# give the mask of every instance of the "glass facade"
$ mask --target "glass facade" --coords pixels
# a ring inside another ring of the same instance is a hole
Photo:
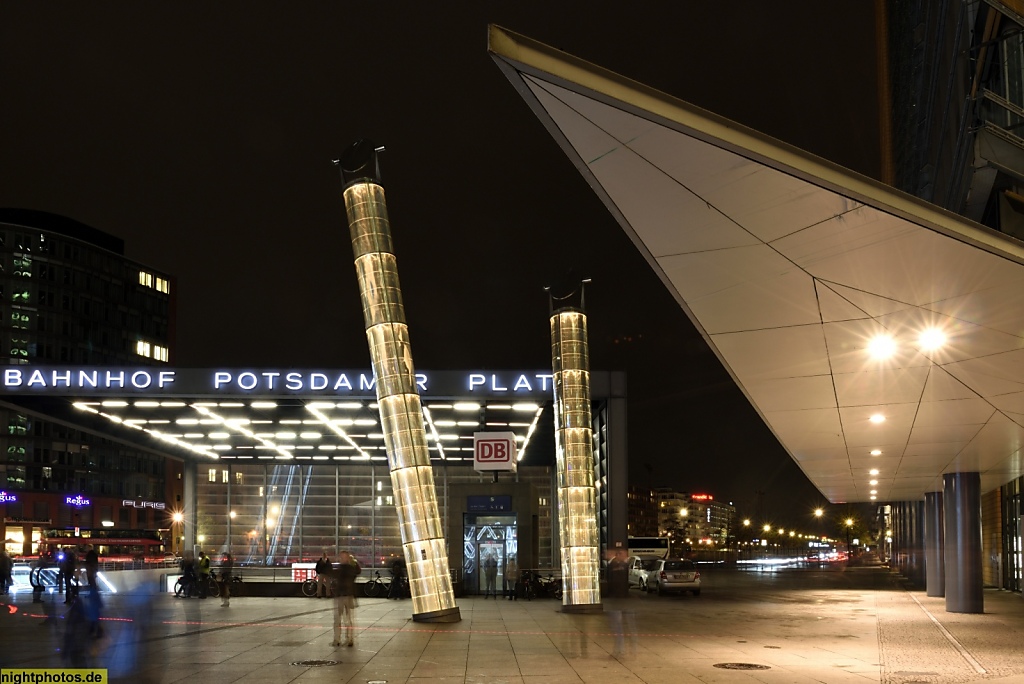
[[[334,559],[340,549],[352,552],[364,567],[386,568],[392,560],[403,556],[397,511],[387,462],[360,465],[201,464],[197,479],[197,539],[206,550],[221,553],[230,549],[237,562],[254,565],[289,565],[294,562],[315,561],[324,550]],[[538,466],[521,466],[517,480],[533,484],[539,496],[537,526],[540,567],[553,567],[551,511],[551,468]],[[446,529],[452,512],[447,490],[449,485],[489,481],[467,465],[450,466],[434,466],[436,493],[443,524]]]

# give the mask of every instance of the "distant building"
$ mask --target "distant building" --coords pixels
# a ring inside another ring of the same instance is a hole
[[[658,536],[659,532],[658,518],[658,508],[653,489],[646,487],[629,486],[627,494],[627,527],[628,535],[632,537],[649,537]]]
[[[736,515],[734,504],[715,500],[714,496],[706,493],[693,493],[677,491],[669,488],[659,488],[654,490],[657,506],[659,523],[658,535],[670,535],[685,549],[701,546],[724,547],[728,540],[728,536]]]
[[[727,544],[729,533],[736,515],[735,506],[730,503],[716,501],[712,495],[704,493],[688,494],[688,503],[684,509],[686,513],[682,515],[683,521],[683,531],[691,546],[706,545],[717,547],[722,547]]]
[[[0,208],[0,298],[5,312],[0,321],[0,338],[4,342],[0,354],[8,364],[146,365],[167,364],[172,360],[174,293],[172,277],[126,258],[121,240],[73,220],[44,212]]]
[[[681,522],[680,515],[682,510],[688,502],[686,493],[665,487],[654,488],[654,495],[658,518],[658,534],[663,536],[673,531],[673,536],[678,536],[675,532],[679,529]]]
[[[174,323],[173,277],[125,258],[123,241],[71,219],[43,212],[19,209],[0,209],[0,365],[163,366],[171,360]],[[168,529],[167,510],[180,503],[182,462],[87,429],[48,419],[45,403],[0,401],[0,504],[0,537],[11,554],[37,553],[37,543],[47,528],[83,528]]]

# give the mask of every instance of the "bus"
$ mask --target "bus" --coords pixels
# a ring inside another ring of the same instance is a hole
[[[664,559],[668,557],[669,553],[669,546],[670,538],[666,537],[628,537],[628,547],[629,555],[644,558],[651,558]]]
[[[59,557],[64,550],[71,549],[80,558],[84,557],[88,545],[93,545],[97,553],[106,561],[128,561],[135,560],[162,561],[166,554],[165,547],[166,543],[157,530],[132,530],[101,528],[95,529],[83,528],[47,529],[40,541],[40,548],[53,554],[54,557]]]

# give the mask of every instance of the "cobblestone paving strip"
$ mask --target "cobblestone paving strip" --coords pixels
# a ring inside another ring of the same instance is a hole
[[[969,682],[977,678],[978,674],[936,626],[925,611],[921,610],[908,592],[887,592],[876,594],[876,602],[879,642],[882,664],[882,680],[884,684],[906,684],[930,682]]]

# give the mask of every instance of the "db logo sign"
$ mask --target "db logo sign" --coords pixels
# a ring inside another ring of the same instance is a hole
[[[476,432],[474,436],[474,468],[478,471],[516,471],[517,455],[515,434],[511,432]]]

